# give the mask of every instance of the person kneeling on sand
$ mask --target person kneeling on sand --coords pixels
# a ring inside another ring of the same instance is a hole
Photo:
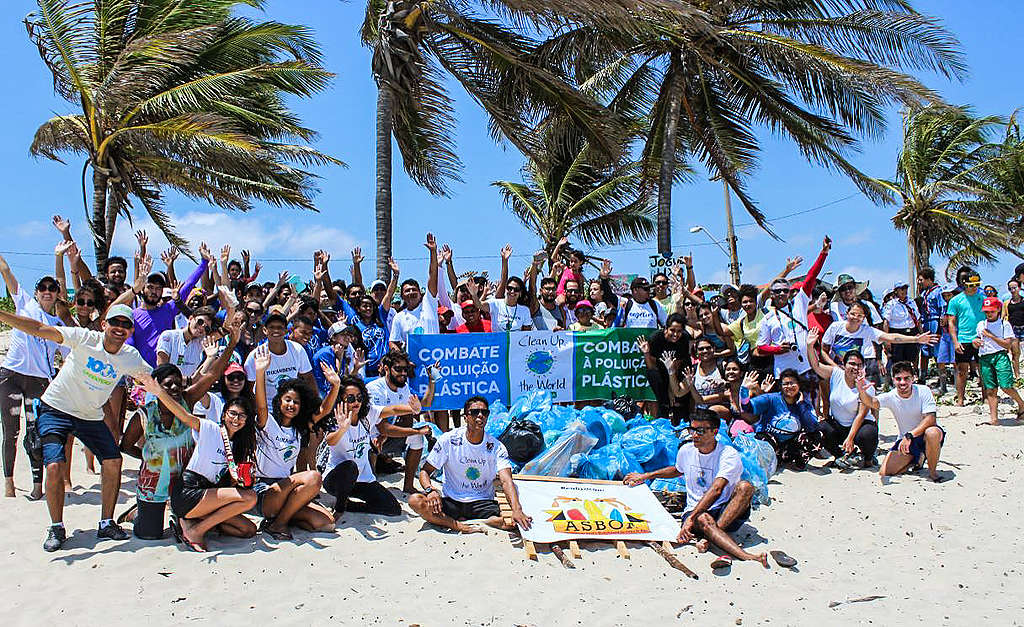
[[[708,551],[709,543],[729,554],[712,562],[712,568],[727,566],[733,557],[746,561],[759,561],[767,568],[767,553],[748,553],[729,535],[737,530],[749,519],[750,508],[755,489],[750,483],[741,479],[743,469],[742,460],[737,450],[718,442],[716,438],[720,424],[720,417],[711,410],[697,408],[691,416],[689,430],[692,440],[679,448],[675,465],[646,473],[630,473],[623,478],[626,485],[635,486],[653,478],[674,478],[683,475],[686,483],[687,507],[678,538],[678,542],[690,542],[699,537],[696,546],[699,552]]]
[[[870,394],[873,387],[863,376],[857,381],[861,403],[876,411],[880,406],[889,409],[894,415],[899,431],[903,434],[883,460],[879,473],[883,477],[901,474],[913,465],[919,467],[922,455],[926,458],[930,480],[940,482],[945,479],[938,475],[936,469],[941,448],[947,433],[936,423],[936,404],[931,390],[925,385],[915,384],[915,371],[911,362],[898,362],[893,365],[892,373],[895,389],[877,396]]]
[[[483,397],[475,396],[466,401],[463,412],[464,425],[441,436],[429,454],[419,474],[419,481],[424,491],[411,496],[408,502],[414,511],[428,522],[464,533],[484,531],[481,527],[465,523],[466,520],[480,520],[492,527],[511,530],[517,525],[525,529],[530,529],[532,519],[522,511],[515,486],[512,480],[511,466],[505,446],[498,440],[484,431],[490,411],[488,403]],[[506,525],[495,497],[494,481],[497,476],[512,510],[510,517],[513,523]],[[430,476],[438,469],[443,469],[445,479],[440,495],[433,487]]]

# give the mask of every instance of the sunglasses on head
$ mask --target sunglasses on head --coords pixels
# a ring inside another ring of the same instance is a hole
[[[478,417],[489,417],[490,410],[486,408],[473,408],[466,411],[467,415]]]
[[[246,377],[243,373],[235,373],[225,376],[226,381],[235,382],[244,381]]]
[[[107,321],[109,325],[125,329],[131,329],[135,326],[132,321],[122,318],[114,318]]]
[[[79,306],[95,307],[95,301],[90,299],[82,298],[77,298],[75,303]]]
[[[37,291],[44,292],[50,292],[55,293],[60,291],[59,285],[55,283],[45,283],[37,286]]]

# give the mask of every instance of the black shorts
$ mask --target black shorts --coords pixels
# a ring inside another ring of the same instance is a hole
[[[477,520],[500,516],[500,508],[497,500],[481,500],[469,502],[462,502],[446,497],[442,497],[442,509],[444,514],[456,520]]]
[[[736,520],[723,530],[728,533],[733,533],[739,530],[745,522],[749,521],[750,509],[748,506],[744,512],[739,515]],[[706,512],[717,521],[721,516],[728,503],[716,507],[712,507]],[[684,513],[681,520],[684,524],[692,512],[692,509]]]
[[[961,343],[962,351],[964,352],[955,352],[955,363],[959,364],[964,363],[975,363],[979,361],[979,355],[978,350],[972,343]]]
[[[181,480],[173,483],[170,495],[170,501],[172,512],[180,518],[187,518],[189,513],[198,505],[204,495],[206,490],[221,487],[230,487],[230,480],[226,472],[220,484],[213,483],[201,474],[185,469],[182,474]]]

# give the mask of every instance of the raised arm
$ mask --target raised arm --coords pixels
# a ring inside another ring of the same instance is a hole
[[[72,241],[72,245],[67,249],[67,256],[72,277],[73,288],[77,291],[83,283],[92,279],[93,275],[87,264],[82,261],[80,250],[76,242]]]
[[[232,319],[229,329],[228,344],[216,359],[206,368],[200,370],[200,377],[194,381],[190,387],[186,389],[184,396],[187,402],[191,405],[203,397],[220,378],[224,371],[230,363],[233,352],[241,336],[241,319]]]
[[[34,319],[18,315],[8,312],[0,310],[0,322],[25,333],[39,338],[57,343],[61,343],[65,340],[58,328],[45,324]]]
[[[133,377],[139,380],[142,384],[146,391],[156,396],[161,404],[169,410],[185,425],[194,430],[198,431],[200,427],[200,418],[194,415],[168,394],[153,378],[150,374],[142,373],[134,373]]]
[[[169,283],[173,283],[177,281],[174,265],[179,255],[179,250],[173,246],[160,253],[160,259],[165,265],[166,272]]]
[[[19,283],[11,270],[5,258],[0,254],[0,276],[2,276],[5,282],[8,291],[12,296],[18,292],[19,288]]]
[[[684,256],[684,261],[686,272],[686,278],[685,283],[686,289],[692,292],[696,287],[695,275],[693,269],[693,265],[692,254]]]
[[[826,364],[822,364],[814,347],[820,338],[820,331],[816,328],[812,328],[808,330],[806,342],[806,351],[809,364],[816,374],[823,379],[830,379],[834,367]]]
[[[320,362],[319,365],[323,373],[326,380],[330,385],[330,391],[322,401],[320,406],[313,418],[314,422],[330,414],[334,409],[337,402],[340,391],[341,380],[339,375],[328,363]]]
[[[199,251],[202,258],[199,265],[185,281],[178,292],[182,300],[186,300],[188,295],[193,289],[202,277],[212,260],[212,255],[205,242],[200,242]]]
[[[67,287],[64,263],[64,258],[65,254],[74,243],[73,241],[63,240],[56,245],[54,252],[55,254],[55,272],[54,276],[61,290],[60,298],[67,299]]]
[[[391,274],[384,297],[380,305],[385,312],[390,310],[392,305],[393,299],[397,289],[400,273],[400,266],[393,258],[389,258],[389,266],[391,270]]]
[[[363,277],[361,268],[361,264],[364,260],[364,257],[361,251],[361,247],[356,246],[351,252],[352,260],[352,273],[351,271],[352,282],[361,285],[363,284]]]
[[[281,271],[278,277],[278,280],[273,288],[268,293],[262,305],[264,311],[267,311],[276,298],[278,293],[283,285],[287,282],[290,277],[289,271]],[[325,267],[325,273],[326,271],[326,265]]]
[[[438,293],[437,287],[438,283],[438,272],[439,268],[438,261],[438,252],[435,238],[432,233],[427,233],[425,246],[429,252],[428,282],[427,287],[430,294],[436,298]]]
[[[868,391],[874,387],[863,375],[857,379],[858,391],[861,403],[869,409],[873,410],[877,410],[880,408],[880,404],[876,396],[871,395]]]
[[[758,296],[758,306],[760,307],[767,299],[770,294],[770,288],[771,284],[777,281],[786,279],[789,274],[803,263],[803,258],[799,256],[792,258],[788,258],[783,270],[771,281],[765,284],[764,288],[761,289]]]
[[[509,259],[513,251],[511,244],[507,244],[500,250],[501,264],[500,278],[496,290],[495,298],[499,300],[505,298],[506,287],[509,274]]]
[[[136,271],[132,288],[123,292],[112,302],[108,304],[108,309],[116,304],[124,304],[131,306],[134,299],[144,288],[146,279],[152,267],[152,258],[147,256],[140,258],[136,254],[136,260],[135,265]]]
[[[829,253],[831,246],[831,239],[826,235],[823,240],[822,247],[818,257],[808,272],[803,283],[802,290],[807,296],[810,296],[819,274]]]
[[[265,428],[268,418],[269,413],[266,386],[266,372],[270,364],[269,344],[262,344],[255,349],[254,356],[255,379],[253,390],[256,403],[256,426],[260,429]]]
[[[452,310],[452,302],[447,290],[445,274],[438,272],[438,292],[437,297],[439,306],[445,306]],[[442,264],[446,259],[450,259],[451,254],[451,250],[446,243],[441,248],[439,252],[439,259]]]

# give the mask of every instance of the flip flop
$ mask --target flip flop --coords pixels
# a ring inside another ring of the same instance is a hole
[[[732,562],[732,557],[727,555],[717,557],[712,561],[710,565],[713,570],[721,569],[726,568],[731,566]]]
[[[783,551],[779,550],[770,551],[770,555],[780,567],[791,568],[797,565],[798,561],[787,554]]]
[[[261,522],[259,531],[268,535],[278,541],[285,541],[292,540],[293,536],[289,530],[278,531],[270,528],[270,523],[271,525],[274,519],[266,518]]]
[[[185,544],[189,550],[200,553],[207,552],[207,549],[205,545],[201,543],[190,541],[184,534],[180,521],[176,520],[172,526],[172,531],[177,542]]]
[[[173,535],[175,539],[176,543],[185,543],[183,532],[180,525],[180,521],[176,517],[172,517],[170,521],[170,525]]]
[[[948,480],[948,477],[940,475],[939,477],[933,478],[929,477],[929,480],[935,483],[940,483],[944,482]]]
[[[117,524],[121,525],[126,523],[129,519],[136,511],[138,507],[137,503],[132,505],[116,519]]]

